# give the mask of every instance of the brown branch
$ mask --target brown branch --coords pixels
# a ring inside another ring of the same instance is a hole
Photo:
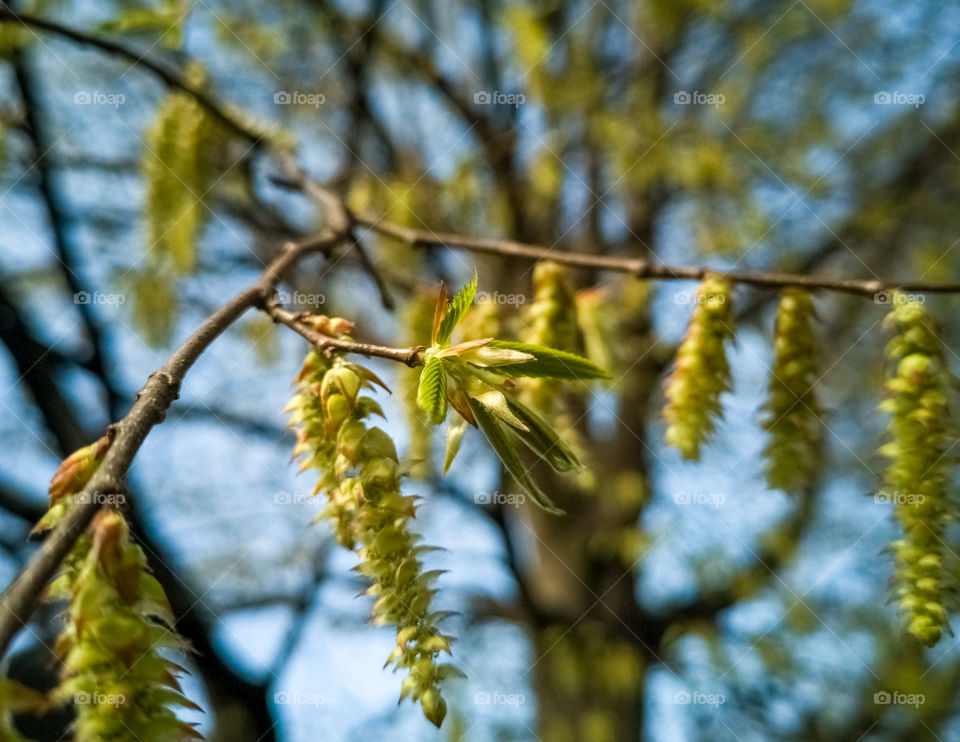
[[[248,309],[262,304],[272,293],[287,270],[307,255],[332,248],[342,241],[342,236],[335,233],[326,234],[302,243],[288,243],[261,275],[258,281],[212,314],[188,340],[178,348],[164,365],[150,376],[127,415],[111,427],[114,439],[101,464],[87,485],[86,491],[94,496],[122,492],[124,479],[135,455],[152,427],[163,421],[167,409],[178,396],[183,377],[209,345]],[[24,570],[0,597],[0,657],[4,654],[15,634],[29,619],[45,587],[78,538],[88,526],[104,499],[91,497],[74,506],[48,537]]]
[[[425,347],[395,348],[334,338],[321,333],[305,320],[305,313],[294,313],[282,307],[274,296],[262,302],[262,309],[278,323],[287,326],[306,339],[321,351],[336,350],[359,354],[369,357],[378,357],[400,362],[410,367],[422,366],[421,354]]]
[[[933,283],[914,281],[847,279],[789,273],[769,272],[728,271],[692,266],[672,266],[657,264],[646,259],[587,254],[550,249],[541,246],[513,241],[410,228],[370,216],[356,216],[354,222],[373,231],[396,238],[414,247],[441,247],[524,259],[533,261],[548,260],[569,266],[625,273],[644,279],[671,280],[702,280],[708,275],[721,276],[732,282],[751,285],[762,288],[800,287],[815,290],[828,290],[859,295],[872,296],[887,289],[923,293],[960,293],[960,283]]]

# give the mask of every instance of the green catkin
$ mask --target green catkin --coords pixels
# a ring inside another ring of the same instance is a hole
[[[156,117],[146,133],[142,161],[142,169],[146,190],[143,209],[146,230],[145,269],[132,282],[132,311],[135,324],[149,344],[159,346],[169,342],[177,313],[176,279],[194,272],[199,236],[210,212],[204,202],[218,177],[217,155],[225,131],[193,97],[181,92],[171,92],[162,103]],[[202,85],[204,77],[202,66],[192,65],[185,70],[187,78],[193,85]]]
[[[533,273],[534,299],[524,313],[524,342],[571,352],[579,351],[578,305],[575,293],[564,268],[557,263],[546,261],[536,264]],[[521,398],[547,418],[576,455],[582,457],[587,453],[573,421],[580,415],[571,414],[570,398],[560,394],[561,382],[555,379],[524,379],[521,385]],[[596,474],[592,469],[585,467],[578,472],[578,481],[584,492],[595,492]]]
[[[774,357],[766,409],[768,415],[762,424],[771,437],[764,453],[767,460],[766,476],[769,487],[798,495],[809,485],[820,465],[819,455],[823,439],[823,431],[814,385],[817,379],[813,325],[815,310],[810,294],[802,289],[788,288],[781,296],[776,319],[774,338]]]
[[[545,261],[536,264],[533,274],[534,300],[524,313],[524,330],[522,335],[525,342],[572,352],[577,348],[578,335],[575,296],[572,288],[562,266],[553,262]],[[524,390],[525,401],[536,410],[545,411],[553,409],[560,383],[553,379],[535,379],[525,383]]]
[[[437,626],[444,614],[431,612],[432,584],[440,572],[423,572],[420,555],[429,548],[416,545],[419,538],[409,528],[409,520],[415,516],[415,498],[400,494],[398,460],[393,442],[381,428],[369,426],[364,420],[380,409],[375,401],[358,393],[375,379],[370,372],[339,357],[328,358],[312,350],[297,380],[295,395],[288,407],[299,439],[294,454],[304,457],[302,469],[317,469],[319,477],[314,493],[326,495],[327,504],[320,516],[332,522],[339,543],[356,551],[360,559],[358,571],[373,582],[367,593],[376,598],[371,614],[374,622],[396,627],[397,645],[386,662],[409,673],[403,681],[400,697],[419,701],[426,717],[439,728],[446,713],[446,704],[440,692],[440,682],[460,672],[452,665],[438,663],[440,652],[450,652],[450,637],[444,636]],[[326,329],[326,334],[343,334],[345,326]],[[332,324],[343,321],[317,318]]]
[[[686,460],[699,460],[701,446],[714,429],[715,421],[722,413],[721,394],[730,389],[730,370],[725,351],[725,342],[732,338],[734,325],[730,284],[723,279],[711,276],[702,282],[695,296],[695,308],[684,339],[678,351],[675,368],[667,381],[664,416],[667,423],[666,443],[676,447]]]
[[[947,625],[945,597],[951,586],[943,563],[943,534],[949,514],[948,493],[952,462],[948,456],[950,447],[947,394],[949,375],[935,325],[922,303],[899,294],[893,294],[893,310],[885,320],[885,326],[896,333],[886,349],[892,369],[885,385],[886,397],[880,408],[890,414],[888,426],[890,440],[880,450],[890,461],[883,479],[895,506],[895,516],[903,531],[903,537],[892,544],[895,561],[894,587],[909,633],[928,646],[936,644]]]
[[[201,737],[193,726],[177,719],[175,707],[199,708],[182,695],[177,677],[181,669],[165,656],[172,650],[186,650],[186,644],[172,629],[174,619],[160,583],[147,572],[144,552],[130,540],[128,527],[121,514],[111,509],[102,509],[69,553],[48,591],[48,598],[68,601],[67,619],[54,648],[63,663],[61,684],[51,693],[53,702],[74,704],[77,716],[74,730],[76,742],[140,739],[144,742],[174,742]],[[56,525],[73,505],[90,496],[84,490],[109,449],[114,435],[110,432],[96,442],[73,453],[60,465],[49,487],[50,509],[34,530],[41,531]]]
[[[56,650],[63,660],[63,681],[53,694],[58,701],[73,701],[76,710],[75,739],[79,742],[97,742],[136,739],[145,742],[173,742],[202,738],[193,725],[177,719],[174,707],[200,709],[182,695],[178,679],[181,668],[165,656],[171,651],[184,651],[188,645],[171,629],[174,620],[159,582],[147,573],[145,557],[140,547],[130,541],[127,524],[117,511],[102,510],[95,518],[90,531],[76,546],[61,576],[51,586],[51,596],[69,598],[68,620],[56,643]]]
[[[147,237],[148,258],[178,274],[192,273],[196,254],[195,245],[198,234],[205,221],[207,211],[203,201],[217,174],[213,155],[217,142],[217,126],[208,113],[193,97],[181,92],[173,92],[167,96],[146,136],[146,146],[143,157],[143,168],[146,184],[145,213],[148,232]],[[188,69],[188,76],[197,83],[203,82],[202,68]]]

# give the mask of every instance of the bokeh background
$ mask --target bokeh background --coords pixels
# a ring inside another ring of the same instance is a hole
[[[307,347],[301,338],[250,313],[202,356],[165,423],[150,434],[130,473],[130,518],[196,652],[185,688],[208,712],[194,717],[213,740],[916,740],[958,740],[960,660],[953,635],[926,651],[904,633],[889,594],[892,505],[876,496],[885,416],[877,410],[883,375],[883,300],[818,293],[820,392],[826,443],[816,485],[791,498],[764,485],[761,413],[768,378],[775,293],[738,287],[736,343],[729,349],[734,381],[717,434],[699,464],[663,447],[662,382],[692,309],[692,283],[642,283],[595,271],[570,271],[571,286],[603,289],[578,303],[585,323],[611,328],[612,336],[583,329],[574,341],[612,365],[614,384],[560,394],[566,431],[577,437],[594,474],[550,484],[570,514],[560,521],[495,496],[514,493],[486,443],[473,432],[447,478],[438,476],[443,431],[429,431],[407,408],[416,377],[386,362],[369,361],[395,392],[377,394],[402,454],[418,460],[403,487],[424,497],[416,523],[426,542],[446,549],[429,555],[429,567],[445,569],[438,605],[453,611],[454,659],[469,677],[449,685],[449,720],[436,732],[412,704],[396,705],[400,679],[381,668],[395,641],[389,628],[371,627],[354,556],[336,546],[308,495],[314,482],[289,462],[293,441],[281,414]],[[302,165],[361,212],[416,228],[517,239],[553,249],[649,258],[672,264],[888,279],[949,280],[957,275],[960,209],[960,8],[951,3],[821,0],[788,2],[407,0],[270,2],[37,0],[9,6],[113,39],[180,69],[203,70],[210,93],[293,145]],[[148,239],[143,213],[149,128],[168,92],[156,78],[117,56],[9,22],[0,24],[0,452],[0,582],[8,583],[36,548],[25,536],[45,508],[47,482],[61,459],[124,414],[145,379],[210,311],[249,284],[283,242],[321,228],[324,217],[308,199],[277,182],[278,163],[247,143],[223,135],[213,154],[217,175],[201,198],[204,216],[189,271],[173,267]],[[534,298],[531,264],[438,249],[418,249],[366,232],[362,238],[401,309],[389,312],[353,252],[303,263],[287,292],[292,305],[354,320],[358,338],[394,345],[426,342],[414,318],[441,279],[456,286],[477,270],[503,336],[524,336]],[[34,685],[54,683],[58,607],[49,606],[18,637],[4,669]],[[930,296],[953,363],[958,343],[954,296]],[[37,739],[60,739],[66,717],[26,722]],[[897,704],[895,692],[924,699]]]

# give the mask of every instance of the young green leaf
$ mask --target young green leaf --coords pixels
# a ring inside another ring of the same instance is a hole
[[[439,325],[435,338],[434,343],[443,346],[449,343],[454,329],[463,318],[473,301],[477,290],[478,278],[475,273],[473,279],[458,292],[450,302],[449,306]]]
[[[425,411],[433,424],[441,424],[446,416],[447,402],[447,386],[446,371],[442,360],[435,357],[429,359],[424,366],[420,376],[417,400],[418,406]]]
[[[447,431],[446,442],[446,450],[443,473],[445,475],[459,451],[464,433],[468,424],[466,419],[455,412]]]
[[[528,470],[522,463],[514,450],[508,431],[513,429],[506,428],[495,415],[488,411],[486,407],[472,398],[468,401],[477,421],[500,460],[519,485],[529,494],[536,504],[551,514],[562,515],[563,511],[555,506],[551,500],[540,489],[533,480]]]
[[[542,418],[532,410],[515,399],[508,397],[507,401],[509,406],[516,416],[522,420],[528,429],[526,433],[517,433],[518,437],[535,453],[550,464],[553,469],[559,472],[566,472],[579,467],[580,463],[575,454],[559,437],[553,428]]]
[[[535,358],[529,361],[492,366],[490,370],[500,374],[517,377],[572,379],[589,379],[608,378],[608,374],[598,366],[587,359],[575,354],[542,346],[513,341],[495,340],[488,345],[494,349],[510,350],[528,354]]]

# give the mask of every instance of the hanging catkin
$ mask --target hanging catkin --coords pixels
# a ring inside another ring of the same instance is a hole
[[[948,515],[948,488],[952,466],[950,455],[947,390],[950,375],[945,366],[943,349],[932,320],[921,301],[893,294],[894,307],[885,320],[886,327],[896,333],[886,349],[891,371],[885,385],[886,398],[880,408],[891,415],[888,423],[889,439],[880,452],[890,460],[884,479],[888,498],[894,501],[896,518],[903,531],[903,537],[892,544],[895,561],[894,588],[909,632],[929,647],[937,643],[947,622],[945,599],[950,583],[943,562],[943,535]]]
[[[676,365],[667,382],[664,416],[667,423],[666,444],[677,447],[684,459],[699,460],[701,445],[706,441],[722,411],[720,396],[730,388],[730,370],[725,351],[725,342],[733,336],[733,317],[730,286],[725,280],[711,276],[702,282],[695,296],[695,307],[684,339],[677,353]]]

